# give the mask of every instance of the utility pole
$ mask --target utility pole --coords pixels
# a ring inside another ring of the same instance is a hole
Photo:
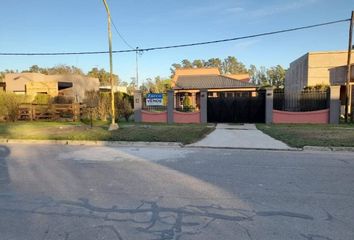
[[[114,92],[113,73],[113,69],[112,50],[112,42],[111,23],[111,17],[109,8],[107,3],[106,0],[103,0],[107,13],[108,19],[108,33],[109,45],[109,49],[110,69],[110,75],[111,95],[111,123],[109,127],[109,131],[116,130],[120,127],[117,125],[119,124],[115,123],[115,109]]]
[[[347,66],[347,70],[346,89],[346,96],[345,115],[345,122],[348,123],[349,107],[352,104],[350,103],[352,100],[352,94],[350,85],[351,75],[351,61],[352,43],[352,34],[354,18],[354,11],[352,11],[351,16],[349,32],[349,42],[348,49]],[[353,114],[353,112],[350,113]]]
[[[136,47],[136,77],[137,89],[139,89],[139,74],[138,69],[139,71],[138,61],[139,47]]]

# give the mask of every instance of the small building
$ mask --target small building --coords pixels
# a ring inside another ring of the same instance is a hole
[[[200,91],[203,89],[208,89],[208,98],[217,97],[223,97],[246,96],[253,94],[257,87],[249,82],[250,78],[248,73],[240,74],[235,74],[225,75],[221,74],[218,68],[195,68],[191,69],[177,69],[172,80],[172,84],[175,94],[175,105],[178,109],[183,106],[184,97],[189,97],[191,100],[191,105],[198,109],[199,107]]]
[[[347,68],[347,61],[348,51],[324,51],[320,52],[309,52],[292,62],[286,74],[285,85],[285,93],[294,93],[302,91],[306,87],[318,85],[341,86],[341,101],[343,106],[345,103],[346,88]],[[351,85],[354,86],[354,67],[351,67]],[[350,63],[354,64],[354,58],[352,58]]]
[[[18,94],[24,94],[35,97],[38,94],[47,94],[52,97],[59,96],[65,96],[73,98],[77,102],[82,102],[85,97],[85,92],[87,91],[94,90],[99,91],[99,79],[95,78],[78,75],[47,75],[39,73],[11,73],[9,74],[5,74],[5,86],[6,92],[12,92]]]

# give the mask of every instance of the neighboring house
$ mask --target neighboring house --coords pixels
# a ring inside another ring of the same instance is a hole
[[[183,101],[186,96],[190,97],[192,106],[198,108],[199,108],[199,100],[200,90],[204,89],[208,89],[208,97],[222,97],[245,96],[252,95],[257,88],[254,84],[249,83],[250,79],[248,73],[242,74],[222,75],[218,68],[194,68],[192,69],[177,69],[172,80],[172,86],[175,92],[175,106],[178,108],[183,106]]]
[[[113,89],[115,93],[118,92],[124,93],[126,94],[128,93],[127,88],[128,87],[122,86],[113,86]],[[100,86],[99,89],[100,91],[105,92],[110,92],[111,86],[103,85],[105,86]]]
[[[6,92],[13,92],[17,94],[25,94],[33,97],[38,94],[47,94],[53,97],[61,95],[64,96],[71,97],[77,102],[82,102],[85,97],[85,92],[91,90],[99,90],[99,80],[95,78],[78,75],[47,75],[39,73],[13,73],[9,74],[5,74]]]
[[[347,61],[348,51],[327,51],[325,52],[309,52],[292,62],[286,74],[285,85],[285,93],[299,92],[305,88],[305,87],[318,85],[320,84],[334,86],[334,85],[341,86],[341,95],[342,105],[345,101],[347,70]],[[352,85],[354,84],[354,67],[351,67]],[[354,58],[352,58],[350,63],[354,64]]]

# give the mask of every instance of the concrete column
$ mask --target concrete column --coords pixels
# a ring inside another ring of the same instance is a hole
[[[330,89],[330,112],[329,123],[332,124],[339,124],[340,112],[341,105],[340,100],[340,86],[331,86]]]
[[[351,87],[351,103],[350,110],[351,108],[350,114],[351,112],[351,121],[354,122],[354,84],[349,86]]]
[[[174,91],[172,90],[168,90],[167,93],[168,104],[167,107],[167,123],[169,124],[173,124],[174,122]]]
[[[207,106],[208,90],[206,89],[202,89],[200,92],[200,109],[201,119],[201,123],[207,123]]]
[[[265,95],[266,100],[265,109],[265,123],[267,124],[271,124],[273,121],[273,97],[274,91],[273,87],[269,87],[271,88],[266,88],[266,97]]]
[[[142,103],[143,99],[142,96],[142,92],[139,90],[138,90],[134,92],[134,121],[139,123],[140,122],[142,121],[142,112],[141,114],[142,108]]]
[[[193,107],[196,107],[196,94],[194,91],[191,96],[191,103]]]

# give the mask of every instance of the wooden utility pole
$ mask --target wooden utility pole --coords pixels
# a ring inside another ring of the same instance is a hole
[[[108,17],[108,31],[109,45],[109,49],[110,69],[110,75],[111,95],[111,118],[111,123],[109,128],[110,132],[111,130],[115,130],[119,128],[117,123],[115,123],[115,109],[114,92],[113,73],[113,69],[112,50],[112,42],[111,23],[111,17],[109,8],[107,3],[106,0],[103,0],[107,13]]]
[[[354,18],[354,11],[352,11],[350,23],[349,34],[349,43],[348,50],[347,65],[347,69],[346,88],[346,96],[345,115],[345,120],[346,124],[348,122],[349,108],[352,96],[350,84],[351,78],[351,61],[352,43],[352,34]],[[353,112],[350,113],[353,114]]]

